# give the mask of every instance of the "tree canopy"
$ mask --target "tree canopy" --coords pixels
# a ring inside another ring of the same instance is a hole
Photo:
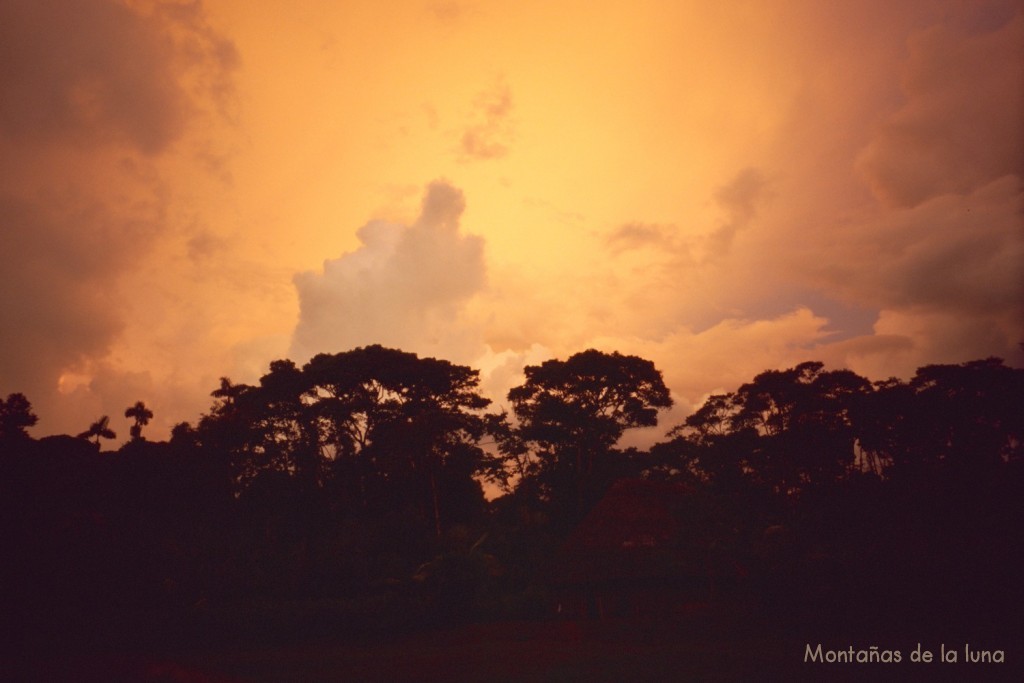
[[[284,472],[306,487],[334,486],[340,497],[354,507],[367,507],[380,494],[390,498],[400,489],[429,512],[436,533],[440,533],[443,515],[439,491],[449,476],[471,481],[484,454],[477,445],[483,434],[484,421],[480,413],[490,402],[478,393],[479,373],[467,367],[376,345],[334,354],[318,354],[300,369],[290,360],[275,360],[257,386],[235,385],[225,378],[213,393],[217,403],[200,424],[200,439],[228,452],[239,488],[244,489],[265,472]]]
[[[817,360],[757,374],[733,390],[713,395],[650,448],[624,447],[629,430],[654,426],[672,400],[655,364],[637,357],[591,350],[525,368],[523,381],[508,393],[512,413],[489,411],[476,369],[380,346],[315,356],[303,365],[276,359],[253,385],[221,378],[209,410],[196,424],[175,425],[169,442],[144,440],[140,432],[153,413],[140,400],[124,412],[133,422],[130,439],[115,451],[99,452],[99,441],[116,437],[105,415],[78,436],[32,437],[27,433],[37,419],[27,397],[12,393],[0,402],[0,520],[9,553],[0,590],[15,624],[61,621],[118,610],[175,606],[201,612],[201,605],[320,600],[317,610],[374,600],[325,623],[364,625],[386,611],[390,618],[463,618],[484,609],[503,616],[548,615],[553,561],[618,482],[636,493],[662,491],[672,518],[653,547],[640,537],[633,549],[656,557],[659,547],[670,546],[713,574],[712,578],[774,624],[803,624],[808,613],[837,624],[856,614],[871,624],[880,612],[914,611],[957,581],[971,585],[968,597],[921,612],[924,621],[953,608],[958,619],[1020,613],[1004,596],[1018,592],[1024,474],[1024,371],[994,359],[921,367],[912,378],[871,382],[848,370],[830,370]],[[621,511],[641,528],[652,500]],[[503,483],[505,495],[486,501],[481,481]]]
[[[577,517],[610,483],[607,474],[595,471],[608,462],[608,456],[627,429],[657,425],[657,411],[671,407],[672,401],[661,375],[652,362],[638,357],[589,349],[564,360],[549,360],[538,366],[526,366],[524,384],[510,390],[508,396],[518,423],[517,438],[531,450],[534,460],[525,474],[536,477],[551,497],[566,505],[566,499],[573,500]]]
[[[27,429],[37,424],[38,418],[32,410],[32,406],[23,393],[13,393],[8,395],[6,399],[0,399],[0,441],[13,439],[28,438]]]

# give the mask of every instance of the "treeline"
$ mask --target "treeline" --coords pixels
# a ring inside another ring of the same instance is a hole
[[[30,437],[35,418],[28,398],[15,393],[0,402],[0,521],[8,560],[1,565],[6,637],[90,627],[101,614],[211,612],[221,606],[291,602],[318,605],[295,619],[313,630],[354,630],[485,616],[548,616],[547,572],[561,542],[617,479],[646,478],[684,483],[691,517],[687,537],[718,574],[736,578],[719,597],[783,624],[918,623],[943,615],[970,623],[1019,616],[1024,437],[1024,372],[995,359],[922,367],[912,379],[876,382],[814,362],[760,374],[733,392],[714,396],[648,451],[618,446],[627,429],[656,426],[659,412],[673,405],[659,371],[646,359],[591,350],[526,368],[524,382],[507,394],[512,413],[496,413],[479,390],[479,373],[472,368],[379,346],[317,356],[303,366],[276,360],[256,385],[221,380],[210,409],[195,422],[176,425],[168,442],[148,442],[142,432],[152,414],[141,401],[125,412],[135,419],[130,441],[115,452],[99,452],[99,440],[110,435],[105,417],[78,436]],[[482,482],[499,487],[505,495],[486,501]]]

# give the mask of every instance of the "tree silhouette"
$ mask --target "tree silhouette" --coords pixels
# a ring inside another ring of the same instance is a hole
[[[441,534],[442,502],[456,508],[452,495],[444,502],[441,493],[445,483],[458,487],[453,478],[466,483],[482,466],[484,455],[477,445],[484,432],[484,419],[477,413],[490,403],[478,393],[479,373],[475,369],[432,358],[419,358],[414,354],[375,345],[343,353],[317,355],[302,369],[308,381],[306,396],[317,418],[323,451],[330,453],[339,467],[354,471],[360,487],[359,496],[364,496],[368,481],[408,482],[412,488],[425,491],[436,536]]]
[[[153,415],[152,411],[148,409],[142,401],[137,401],[134,405],[125,410],[124,414],[126,418],[134,418],[134,423],[129,430],[133,441],[142,440],[141,431],[144,426],[148,424]]]
[[[697,479],[732,486],[742,481],[783,494],[795,493],[810,486],[835,482],[861,465],[863,469],[870,469],[857,461],[856,439],[851,412],[857,410],[871,393],[871,383],[848,370],[825,371],[821,362],[804,362],[791,369],[764,371],[732,393],[713,395],[694,413],[671,432],[678,439],[657,449],[662,457],[676,456],[675,470],[689,472]]]
[[[37,416],[33,413],[31,405],[27,398],[21,393],[11,393],[6,400],[0,399],[0,441],[12,439],[27,438],[27,428],[35,425],[38,420]]]
[[[98,642],[107,623],[123,643],[122,609],[133,625],[152,614],[157,639],[193,605],[250,602],[268,606],[259,633],[294,638],[293,606],[301,600],[301,633],[336,636],[339,625],[359,639],[369,630],[444,623],[443,618],[549,616],[551,598],[561,596],[559,566],[575,561],[566,532],[617,488],[614,481],[640,476],[672,486],[643,486],[606,520],[607,538],[617,526],[638,531],[610,580],[600,579],[611,597],[650,596],[674,610],[674,590],[706,583],[709,615],[747,631],[746,616],[802,641],[806,629],[863,630],[886,614],[896,634],[925,632],[931,623],[1020,624],[1024,513],[1024,371],[991,359],[919,368],[914,378],[871,383],[847,370],[828,371],[817,361],[763,372],[729,392],[713,395],[649,453],[623,448],[623,433],[653,424],[671,401],[660,374],[648,360],[592,350],[526,368],[523,383],[509,392],[509,413],[487,412],[476,369],[379,346],[316,356],[303,366],[279,359],[251,386],[222,379],[198,425],[175,425],[169,443],[143,440],[141,431],[153,415],[141,400],[124,411],[133,439],[117,452],[99,453],[100,440],[116,438],[105,415],[79,435],[27,436],[37,419],[23,394],[0,399],[0,536],[6,539],[0,598],[11,617],[0,622],[9,637],[30,631],[41,646],[82,630],[82,644]],[[482,477],[501,484],[508,495],[487,502],[479,485]],[[224,629],[249,629],[247,610],[224,617]],[[584,578],[586,591],[596,592],[597,579]]]
[[[241,492],[266,472],[283,473],[305,491],[328,490],[335,506],[352,510],[394,512],[398,507],[415,509],[421,520],[431,520],[435,535],[440,535],[443,520],[458,517],[482,499],[481,487],[472,477],[483,467],[484,454],[477,444],[484,433],[484,418],[479,414],[490,402],[478,394],[478,371],[448,362],[375,345],[335,354],[318,354],[300,370],[291,360],[275,360],[256,386],[232,384],[226,377],[212,394],[217,401],[210,414],[202,419],[198,432],[199,441],[226,455],[232,464],[236,486]]]
[[[856,415],[862,447],[876,458],[890,465],[895,476],[931,469],[941,464],[978,470],[991,470],[1005,463],[1024,459],[1024,413],[1019,409],[1024,401],[1024,369],[1007,367],[999,358],[988,358],[955,365],[930,365],[921,367],[909,382],[892,379],[876,383],[876,390],[870,401],[864,403]]]
[[[805,362],[787,370],[763,372],[737,391],[738,411],[732,419],[737,430],[750,429],[759,435],[758,446],[748,464],[756,478],[779,493],[793,493],[811,486],[836,481],[852,471],[855,465],[855,434],[850,421],[850,410],[861,397],[871,394],[871,382],[847,370],[825,371],[822,362]]]
[[[657,410],[671,407],[672,401],[661,375],[652,362],[633,356],[602,352],[591,349],[574,355],[567,360],[549,360],[538,366],[526,366],[526,383],[510,390],[508,397],[520,424],[519,431],[522,440],[532,447],[537,458],[532,469],[567,513],[575,506],[575,516],[583,515],[586,498],[594,499],[601,494],[613,475],[598,476],[594,466],[600,461],[608,462],[607,457],[627,428],[657,425]],[[574,506],[568,503],[574,497]]]
[[[108,439],[112,439],[116,438],[116,433],[109,428],[109,417],[105,415],[91,424],[88,430],[77,435],[79,438],[90,439],[94,438],[98,449],[99,443],[100,438]]]

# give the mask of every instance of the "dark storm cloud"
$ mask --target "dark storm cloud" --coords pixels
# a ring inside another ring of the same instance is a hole
[[[0,89],[0,129],[8,136],[32,143],[57,139],[87,144],[120,139],[149,154],[160,150],[183,131],[187,108],[185,96],[176,83],[171,56],[173,46],[155,18],[142,16],[120,3],[84,0],[72,4],[50,0],[12,0],[0,6]]]
[[[903,73],[904,104],[881,124],[876,138],[861,154],[860,168],[879,197],[891,206],[912,207],[932,197],[952,193],[969,193],[1004,175],[1024,176],[1024,74],[1024,11],[1018,11],[1015,16],[991,31],[964,34],[949,26],[937,25],[912,37],[909,42],[910,56]]]
[[[3,353],[0,357],[0,382],[11,389],[35,387],[40,375],[54,381],[62,368],[90,355],[102,354],[120,326],[116,303],[107,296],[106,287],[128,256],[123,249],[106,249],[108,234],[105,211],[96,207],[77,210],[77,231],[63,231],[59,222],[65,219],[63,212],[46,211],[9,197],[0,197],[0,214],[3,224],[0,234],[0,253],[5,256],[0,278],[0,337],[3,341]]]
[[[160,156],[189,134],[193,121],[206,112],[224,110],[229,97],[234,49],[204,23],[201,3],[152,3],[142,8],[111,0],[10,0],[0,3],[0,233],[0,391],[25,391],[38,403],[57,389],[57,377],[103,358],[124,327],[121,294],[124,278],[171,227],[166,223],[173,194],[160,174]]]
[[[837,258],[829,276],[835,286],[891,312],[883,315],[879,331],[916,333],[945,358],[993,354],[1020,359],[1019,341],[1024,337],[1024,70],[1024,12],[1018,7],[1015,15],[999,12],[974,16],[967,30],[955,24],[933,26],[911,37],[903,81],[904,101],[882,124],[860,158],[860,168],[888,210],[873,220],[857,225],[845,235],[843,258]]]
[[[925,362],[955,362],[994,354],[1021,363],[1020,339],[1024,338],[1024,61],[1024,14],[1018,2],[1013,12],[1000,3],[978,4],[965,13],[955,12],[911,33],[906,41],[907,51],[901,70],[899,101],[883,111],[857,157],[856,168],[879,202],[871,209],[825,217],[787,246],[781,271],[811,275],[811,284],[848,305],[881,312],[873,325],[874,334],[906,343],[889,345],[878,358],[902,356],[903,373]],[[858,346],[856,352],[871,353],[870,346]]]
[[[1024,311],[1024,239],[1021,210],[1024,191],[1019,178],[1008,176],[966,196],[951,194],[935,198],[913,208],[891,212],[873,222],[860,225],[839,235],[846,257],[818,266],[837,290],[884,308],[940,311],[966,319],[976,316]]]

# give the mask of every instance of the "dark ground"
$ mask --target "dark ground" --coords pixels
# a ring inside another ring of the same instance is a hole
[[[989,644],[1005,650],[1006,664],[964,663],[962,642],[956,641],[961,661],[955,664],[913,663],[908,658],[916,643],[907,638],[864,640],[830,636],[822,641],[823,649],[867,648],[871,645],[901,650],[901,663],[816,663],[803,661],[808,637],[774,632],[767,624],[731,624],[726,631],[706,617],[681,622],[622,620],[592,621],[548,620],[480,623],[377,637],[323,637],[273,644],[220,643],[212,646],[193,643],[187,646],[69,653],[63,656],[40,655],[6,660],[0,680],[49,682],[130,681],[172,683],[379,681],[553,682],[558,681],[730,681],[1023,680],[1020,660],[1024,647],[1020,642]],[[924,642],[937,651],[940,643]]]

